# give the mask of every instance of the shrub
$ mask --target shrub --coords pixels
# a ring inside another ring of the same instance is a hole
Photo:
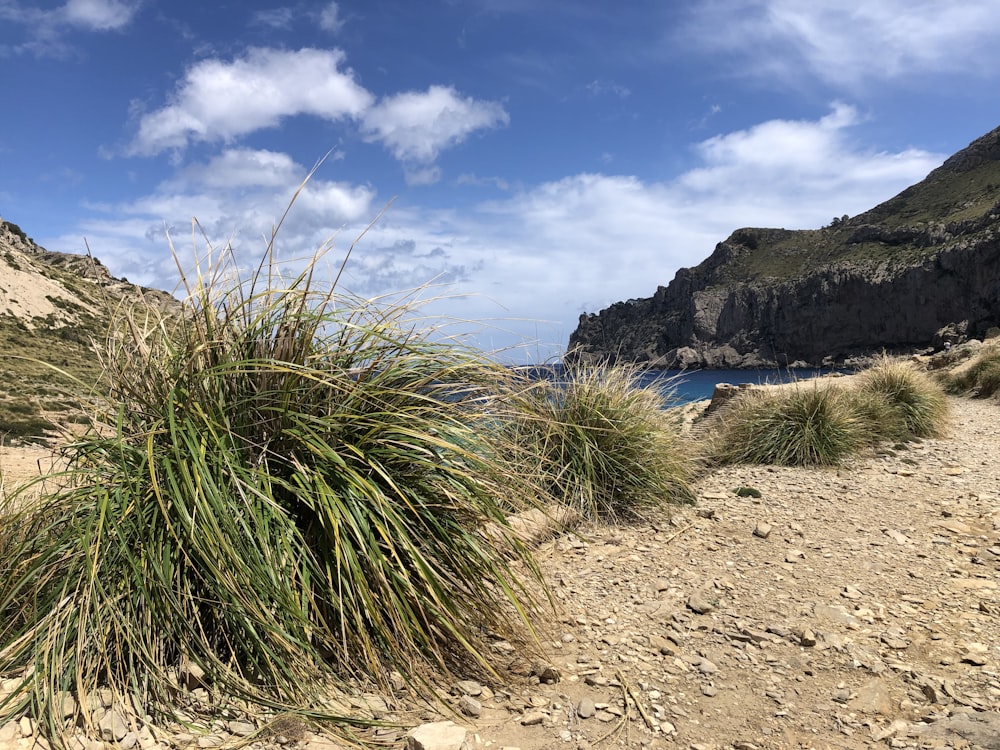
[[[630,516],[674,502],[691,502],[694,496],[689,485],[693,466],[690,453],[668,411],[669,398],[657,389],[640,387],[639,370],[630,366],[579,366],[568,369],[564,381],[543,380],[526,389],[519,400],[519,418],[512,426],[512,441],[537,462],[531,472],[540,474],[550,494],[580,512],[583,518],[609,520]]]
[[[862,394],[870,394],[883,397],[897,417],[883,422],[886,426],[882,436],[891,440],[899,439],[901,435],[895,434],[900,421],[911,437],[935,437],[943,431],[947,416],[947,401],[943,389],[931,376],[905,361],[882,357],[877,363],[859,375],[858,391]]]
[[[868,390],[853,390],[847,392],[851,406],[865,425],[870,437],[870,442],[874,445],[884,441],[899,443],[911,440],[914,436],[907,426],[902,409],[892,403],[886,394]]]
[[[1000,392],[1000,348],[991,347],[978,355],[970,366],[955,373],[946,376],[946,384],[949,391],[958,394],[967,394],[982,398],[988,398]]]
[[[61,708],[50,699],[64,690],[74,694],[80,722],[98,690],[110,689],[119,708],[169,719],[176,706],[176,674],[185,661],[202,668],[215,696],[234,696],[262,707],[338,719],[344,728],[355,721],[323,701],[330,685],[353,689],[386,681],[394,669],[428,697],[427,674],[448,672],[459,662],[498,671],[506,662],[490,644],[500,638],[531,650],[530,626],[539,603],[539,577],[530,553],[511,530],[503,512],[505,499],[537,492],[533,477],[498,459],[509,372],[474,350],[435,342],[432,331],[415,329],[406,303],[378,305],[316,288],[311,270],[279,283],[277,260],[271,252],[250,279],[229,278],[219,266],[199,270],[180,317],[124,318],[107,340],[104,419],[63,451],[69,470],[32,508],[0,516],[0,675],[26,674],[24,688],[0,706],[0,723],[27,710],[55,734],[64,726]]]
[[[720,463],[749,463],[797,466],[817,466],[836,465],[870,441],[870,432],[865,420],[859,416],[846,394],[833,386],[813,384],[798,384],[782,388],[750,389],[733,398],[718,414],[710,452]]]

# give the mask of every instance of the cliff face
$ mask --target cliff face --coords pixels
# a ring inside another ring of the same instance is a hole
[[[946,326],[956,326],[975,337],[1000,324],[1000,127],[946,161],[920,183],[859,217],[838,219],[821,230],[739,229],[717,246],[711,256],[696,267],[679,270],[672,281],[649,298],[617,303],[597,314],[584,314],[570,339],[570,357],[623,359],[664,367],[739,367],[836,364],[880,351],[927,347]]]

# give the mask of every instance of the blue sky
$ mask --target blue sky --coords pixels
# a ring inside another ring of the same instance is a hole
[[[299,259],[334,238],[327,264],[336,266],[354,237],[393,200],[357,247],[341,283],[346,290],[369,297],[432,283],[428,312],[466,321],[453,328],[487,349],[515,347],[503,356],[514,361],[545,360],[561,354],[581,312],[596,312],[617,300],[649,296],[681,267],[695,265],[738,226],[813,228],[871,207],[918,180],[968,142],[1000,125],[1000,0],[714,0],[683,2],[668,0],[345,0],[320,2],[165,0],[0,0],[0,70],[4,104],[0,127],[0,213],[52,251],[83,252],[86,245],[118,276],[171,291],[178,280],[168,230],[183,264],[192,261],[192,217],[218,247],[232,240],[241,263],[252,265],[303,177],[326,155],[283,225],[278,244],[282,257]]]

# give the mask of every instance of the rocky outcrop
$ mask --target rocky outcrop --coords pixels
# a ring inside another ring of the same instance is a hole
[[[738,229],[698,266],[679,270],[672,281],[649,298],[617,303],[597,314],[584,314],[570,340],[570,358],[628,360],[663,367],[737,368],[843,364],[882,351],[904,351],[932,346],[945,328],[962,330],[968,337],[981,337],[1000,320],[1000,132],[999,128],[952,157],[919,184],[866,213],[819,230]]]

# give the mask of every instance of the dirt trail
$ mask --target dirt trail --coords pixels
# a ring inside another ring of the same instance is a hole
[[[830,471],[745,466],[714,471],[699,481],[698,505],[676,512],[670,524],[584,530],[581,539],[562,538],[545,545],[539,554],[562,608],[547,645],[559,682],[527,685],[514,696],[486,696],[472,741],[480,747],[555,748],[623,747],[700,749],[923,747],[1000,747],[1000,557],[1000,405],[951,398],[952,424],[947,437],[917,442]],[[737,487],[752,487],[761,497],[736,497]]]

